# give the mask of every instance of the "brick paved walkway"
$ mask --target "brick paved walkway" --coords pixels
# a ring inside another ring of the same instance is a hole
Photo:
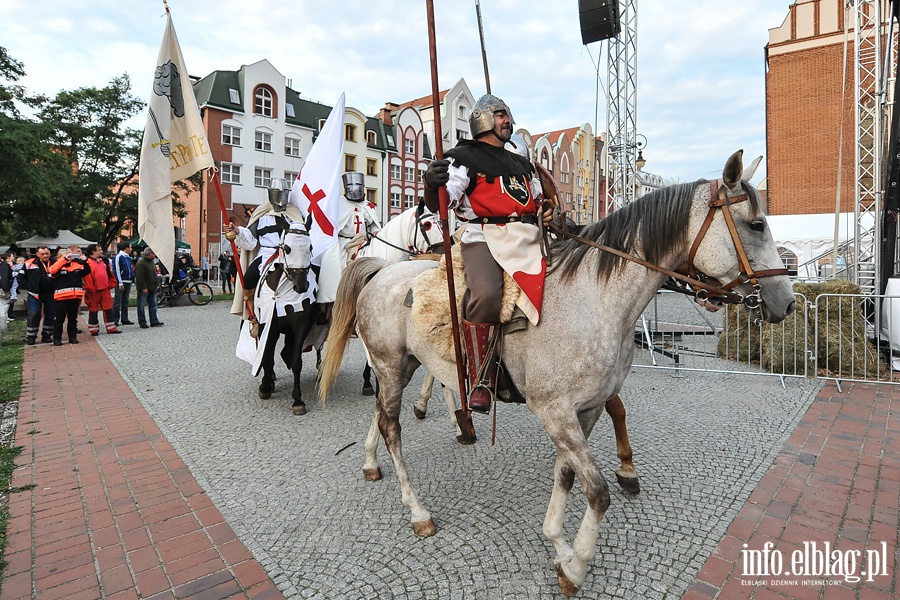
[[[54,348],[48,344],[26,347],[15,445],[24,447],[11,486],[34,486],[33,490],[11,494],[5,569],[0,597],[11,600],[18,598],[64,599],[283,598],[280,592],[236,536],[93,338],[83,335],[81,344]]]
[[[820,599],[896,600],[900,595],[897,578],[900,555],[898,536],[900,489],[900,415],[893,401],[900,396],[898,387],[843,383],[841,392],[832,381],[825,385],[786,444],[684,596],[683,600],[721,599],[725,600]],[[826,551],[826,544],[842,573],[860,576],[860,582],[847,581],[843,574],[829,577],[815,576],[811,550]],[[769,575],[744,576],[746,551],[764,551],[766,543],[772,543],[768,555],[754,554],[769,566]],[[774,574],[781,557],[783,570],[792,573],[794,552],[810,575]]]

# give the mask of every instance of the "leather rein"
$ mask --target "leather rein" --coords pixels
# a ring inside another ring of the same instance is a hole
[[[559,237],[570,239],[582,244],[599,249],[663,274],[685,283],[693,289],[695,297],[701,301],[713,301],[726,304],[741,304],[750,309],[757,309],[762,302],[759,295],[760,289],[759,278],[788,275],[787,268],[778,269],[754,270],[750,263],[740,238],[730,210],[730,206],[751,199],[747,193],[731,197],[727,196],[727,190],[722,180],[710,181],[710,198],[707,215],[689,251],[688,261],[673,271],[597,242],[577,236],[561,229],[554,224],[550,226]],[[736,251],[740,268],[740,276],[725,285],[717,286],[707,283],[705,275],[696,268],[693,262],[700,245],[718,210],[722,211]],[[745,296],[734,290],[737,286],[748,282],[753,288],[753,293]]]

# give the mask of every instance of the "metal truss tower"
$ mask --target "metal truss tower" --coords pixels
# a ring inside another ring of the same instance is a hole
[[[622,30],[616,38],[611,38],[608,43],[608,70],[606,131],[608,136],[606,152],[606,165],[607,187],[606,214],[634,200],[635,187],[633,181],[636,149],[638,149],[636,120],[637,116],[637,0],[619,0],[619,12]]]
[[[854,201],[855,239],[853,249],[853,263],[856,267],[855,279],[864,295],[881,294],[879,269],[881,264],[881,215],[883,196],[883,128],[885,93],[883,86],[883,45],[885,32],[883,15],[890,13],[885,9],[886,0],[847,0],[854,19],[855,129],[855,182]]]

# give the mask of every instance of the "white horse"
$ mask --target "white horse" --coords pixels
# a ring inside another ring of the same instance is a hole
[[[756,308],[765,321],[779,323],[795,309],[792,287],[769,230],[757,191],[747,183],[757,163],[744,176],[740,150],[727,160],[722,181],[682,184],[651,193],[586,229],[582,237],[616,251],[598,249],[572,240],[556,245],[553,252],[553,270],[546,276],[541,323],[505,336],[502,360],[511,380],[557,447],[553,488],[542,530],[556,551],[555,561],[559,586],[565,595],[574,595],[583,584],[588,567],[595,554],[601,521],[611,502],[608,487],[588,446],[588,437],[608,401],[618,395],[632,364],[634,324],[668,276],[658,268],[672,272],[681,267],[696,280],[717,281],[724,298]],[[376,410],[378,426],[395,466],[404,505],[410,510],[414,532],[423,537],[437,532],[430,514],[414,491],[401,449],[399,414],[403,389],[420,363],[450,388],[457,388],[456,365],[433,347],[433,341],[418,331],[403,303],[414,277],[436,264],[414,261],[386,265],[372,277],[372,262],[357,261],[342,274],[342,282],[351,293],[337,298],[330,338],[321,369],[320,396],[324,397],[337,374],[350,332],[356,328],[368,348],[380,386]],[[580,481],[588,503],[572,545],[564,537],[565,507],[576,476]],[[371,480],[381,476],[375,452],[378,445],[367,442],[364,474]],[[356,317],[348,323],[336,322],[340,311]],[[617,252],[644,261],[624,260]]]
[[[378,233],[367,240],[357,251],[355,258],[379,258],[387,262],[399,262],[412,259],[419,256],[443,252],[443,244],[442,231],[439,217],[430,211],[422,201],[408,209],[388,221]],[[419,397],[414,406],[414,414],[419,419],[424,419],[435,382],[433,376],[426,371]],[[455,400],[450,390],[442,385],[442,392],[447,404],[452,424],[457,430],[458,439],[463,440],[455,419]],[[371,382],[371,368],[367,361],[363,374],[362,394],[368,396],[374,395],[375,391]]]

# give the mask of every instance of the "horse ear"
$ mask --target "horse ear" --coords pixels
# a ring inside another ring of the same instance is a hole
[[[760,155],[745,169],[741,177],[742,181],[748,182],[752,179],[764,156]]]
[[[734,189],[740,182],[743,169],[742,160],[743,150],[738,150],[729,157],[723,171],[723,179],[726,186],[730,189]]]

